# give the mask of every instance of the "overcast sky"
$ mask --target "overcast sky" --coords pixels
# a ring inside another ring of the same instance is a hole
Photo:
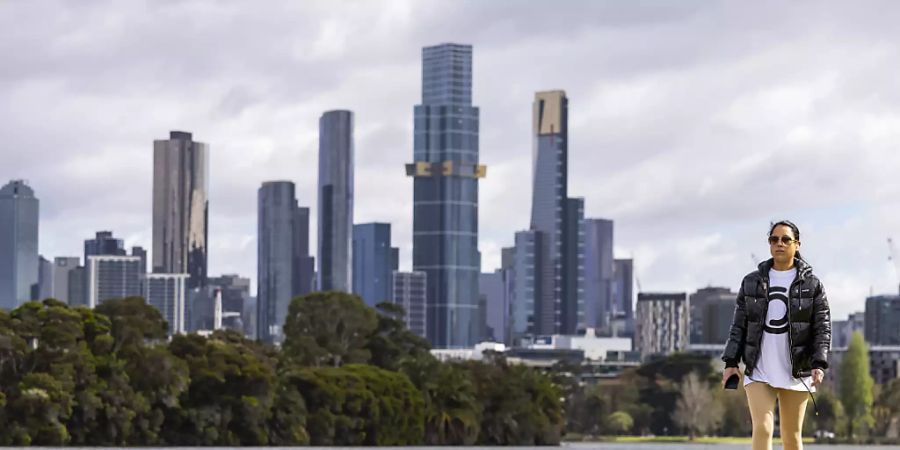
[[[236,273],[256,279],[256,191],[264,180],[285,179],[297,182],[299,201],[315,214],[318,118],[325,110],[346,108],[356,112],[356,222],[391,221],[394,241],[401,249],[401,268],[411,267],[412,185],[402,165],[412,160],[412,113],[420,98],[421,47],[447,41],[474,45],[474,102],[481,110],[480,158],[490,169],[480,185],[480,242],[485,272],[498,267],[500,248],[512,245],[514,231],[528,228],[530,210],[531,104],[535,90],[565,89],[570,99],[570,196],[585,196],[587,216],[614,219],[616,257],[633,257],[642,290],[688,291],[708,285],[733,287],[769,252],[765,239],[770,221],[789,217],[801,227],[802,251],[824,281],[837,319],[863,308],[868,293],[896,293],[899,279],[888,257],[887,237],[900,238],[900,26],[900,6],[895,2],[736,2],[422,1],[26,1],[0,1],[0,181],[27,179],[41,201],[40,252],[47,257],[81,255],[83,242],[98,230],[111,230],[131,245],[151,246],[152,143],[174,129],[188,131],[211,148],[209,275]]]

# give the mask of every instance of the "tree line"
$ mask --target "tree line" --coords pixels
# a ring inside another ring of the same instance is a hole
[[[535,445],[560,443],[564,422],[560,388],[546,373],[497,361],[441,363],[431,355],[427,342],[404,328],[401,309],[389,303],[370,309],[356,296],[338,292],[320,292],[295,299],[290,306],[283,345],[279,348],[251,340],[234,331],[219,330],[206,337],[196,334],[167,336],[167,324],[157,310],[136,297],[106,301],[94,309],[72,307],[53,299],[30,302],[8,312],[0,310],[0,445],[168,446],[313,445]]]
[[[169,446],[314,445],[557,445],[564,436],[600,438],[619,435],[750,436],[751,424],[744,391],[724,392],[719,385],[721,364],[701,355],[675,354],[593,382],[597,375],[589,365],[561,363],[545,371],[507,363],[502,355],[491,355],[483,362],[441,362],[434,358],[426,341],[405,329],[402,309],[388,302],[371,309],[354,295],[328,291],[297,298],[291,303],[281,348],[250,340],[235,331],[220,330],[207,337],[195,334],[167,337],[167,325],[158,311],[137,297],[106,301],[95,309],[72,307],[52,299],[25,304],[10,312],[0,310],[0,445]],[[824,385],[817,394],[818,416],[810,402],[804,432],[808,437],[818,430],[833,431],[839,439],[871,442],[900,427],[900,379],[879,387],[869,377],[867,350],[861,336],[854,336],[842,363],[838,382]]]

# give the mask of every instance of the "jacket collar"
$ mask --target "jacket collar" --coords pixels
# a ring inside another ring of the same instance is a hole
[[[797,271],[797,279],[803,279],[812,272],[812,266],[804,260],[796,257],[794,259],[794,264]],[[774,266],[774,257],[762,262],[757,266],[760,273],[764,278],[768,279],[769,270]]]

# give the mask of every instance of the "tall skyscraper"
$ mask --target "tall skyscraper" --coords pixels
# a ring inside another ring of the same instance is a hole
[[[86,269],[87,281],[87,306],[93,308],[107,300],[142,295],[141,283],[144,274],[140,270],[141,264],[140,257],[111,255],[93,255],[88,257]]]
[[[391,245],[391,225],[387,223],[368,223],[354,225],[353,238],[353,292],[361,297],[367,305],[374,306],[382,302],[389,301],[391,297],[391,273],[396,270],[393,266],[393,253]]]
[[[585,281],[586,227],[583,198],[566,198],[563,237],[563,258],[561,280],[563,284],[560,311],[561,322],[559,332],[565,334],[574,334],[576,330],[584,328],[586,324]]]
[[[392,301],[403,307],[405,314],[404,320],[407,329],[421,337],[426,338],[427,334],[426,311],[427,273],[423,272],[405,272],[393,271],[392,276]]]
[[[900,346],[900,296],[896,295],[881,295],[866,298],[865,316],[864,323],[865,329],[864,336],[866,341],[869,345],[886,346]]]
[[[71,305],[69,292],[70,286],[69,280],[72,272],[80,266],[80,257],[55,257],[53,265],[53,290],[52,297]]]
[[[352,249],[354,182],[354,152],[353,131],[354,123],[352,111],[336,110],[324,113],[321,117],[319,123],[318,224],[318,288],[323,291],[335,290],[347,292],[352,292]]]
[[[614,278],[613,301],[614,309],[616,312],[614,320],[623,322],[621,328],[624,329],[624,333],[613,332],[620,336],[633,336],[634,332],[634,309],[633,305],[634,301],[633,288],[634,281],[633,276],[633,259],[614,259]]]
[[[143,281],[143,294],[147,303],[159,310],[168,325],[168,330],[170,335],[188,332],[190,323],[186,283],[189,278],[189,274],[158,274],[145,274]]]
[[[504,343],[511,343],[509,332],[511,305],[511,270],[501,268],[492,273],[481,273],[479,283],[480,294],[486,308],[485,315],[486,319],[484,339]]]
[[[642,293],[638,293],[637,310],[637,320],[634,340],[636,349],[644,357],[654,354],[670,354],[687,348],[689,336],[689,316],[686,293]]]
[[[536,318],[540,279],[538,275],[538,268],[540,261],[539,250],[543,234],[533,231],[520,231],[515,234],[515,244],[512,250],[512,290],[510,310],[510,332],[513,343],[526,336],[536,334]]]
[[[721,287],[706,287],[689,296],[690,320],[690,344],[719,344],[724,345],[728,340],[736,302],[737,293],[731,292],[729,288]]]
[[[310,209],[307,207],[301,207],[297,206],[295,213],[293,238],[294,252],[294,271],[296,275],[294,278],[294,296],[300,296],[308,294],[316,290],[316,281],[315,258],[310,255],[310,240],[309,236],[310,224]]]
[[[479,109],[472,105],[472,46],[448,43],[424,48],[422,52],[422,103],[414,107],[414,162],[406,166],[407,175],[414,177],[413,234],[413,270],[427,273],[428,285],[427,303],[428,339],[435,348],[458,348],[474,346],[480,336],[478,279],[480,272],[480,259],[478,249],[478,181],[486,175],[486,167],[479,164]]]
[[[31,294],[32,286],[38,283],[38,248],[39,201],[24,180],[12,180],[0,189],[0,308],[12,309],[32,299]]]
[[[90,256],[99,255],[105,255],[124,256],[127,254],[125,249],[123,240],[114,237],[112,231],[97,231],[94,239],[88,239],[84,241],[84,260],[87,261]]]
[[[153,205],[153,226],[152,269],[154,273],[188,273],[190,277],[187,283],[189,289],[206,285],[208,252],[208,216],[209,144],[194,141],[190,132],[172,131],[168,140],[154,140]]]
[[[614,313],[613,302],[614,280],[613,227],[613,221],[604,219],[588,219],[586,223],[585,240],[585,294],[586,326],[598,329],[601,334],[609,335],[611,320]]]
[[[308,208],[299,208],[295,193],[294,183],[286,181],[272,181],[264,183],[258,191],[258,252],[257,331],[259,339],[271,343],[280,343],[283,339],[283,327],[288,311],[289,304],[295,296],[303,295],[309,292],[312,263],[311,257],[303,252],[308,249]]]
[[[533,107],[533,145],[531,230],[541,233],[540,245],[537,249],[539,263],[537,267],[538,287],[535,322],[536,334],[553,334],[563,332],[564,319],[563,311],[571,308],[567,303],[573,299],[564,298],[564,280],[566,259],[564,255],[565,243],[564,238],[567,201],[568,127],[568,100],[563,90],[536,92]]]

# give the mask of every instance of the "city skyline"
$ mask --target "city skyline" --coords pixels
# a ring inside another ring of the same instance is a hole
[[[777,9],[688,3],[649,10],[619,5],[542,11],[536,4],[510,10],[512,4],[391,3],[391,7],[361,6],[342,17],[329,14],[326,4],[282,5],[259,11],[223,9],[217,23],[194,13],[211,7],[202,1],[173,6],[122,7],[102,15],[100,3],[45,9],[23,3],[1,5],[3,30],[19,30],[35,51],[8,54],[12,71],[3,76],[0,130],[10,140],[3,151],[5,180],[25,178],[41,200],[40,254],[48,258],[79,255],[82,241],[98,230],[111,230],[130,244],[151,248],[152,140],[171,130],[188,130],[210,145],[209,276],[231,272],[255,278],[256,189],[264,180],[287,179],[297,182],[298,199],[315,216],[316,116],[337,106],[356,112],[356,222],[391,222],[402,271],[411,268],[411,181],[401,172],[412,148],[412,105],[417,104],[420,48],[442,42],[461,42],[475,46],[473,103],[481,107],[481,159],[492,171],[481,184],[480,245],[483,273],[500,266],[500,248],[511,246],[514,232],[528,227],[530,191],[521,184],[530,164],[530,104],[535,91],[564,88],[570,99],[570,191],[586,198],[586,216],[616,221],[616,258],[635,258],[635,275],[646,291],[693,291],[708,284],[735,288],[743,275],[753,269],[751,256],[768,257],[764,236],[769,220],[791,217],[801,226],[804,253],[826,283],[836,319],[862,309],[871,285],[875,293],[896,294],[897,278],[887,258],[886,237],[900,235],[900,187],[893,180],[899,156],[891,151],[900,114],[880,99],[896,95],[891,64],[882,57],[893,53],[895,12],[850,11],[834,4],[811,11],[797,4]],[[258,29],[301,29],[297,23],[311,19],[309,33],[260,33],[235,48],[236,58],[221,56],[221,42],[203,36],[228,37],[238,16]],[[159,55],[154,46],[182,39],[196,41],[197,55],[186,48]],[[290,37],[287,49],[253,53],[283,35]],[[847,17],[865,20],[867,27],[838,26]],[[184,16],[209,27],[178,27]],[[175,17],[172,27],[155,31],[154,26]],[[541,70],[530,70],[535,55],[541,55]],[[62,21],[68,9],[83,21]],[[1,30],[2,42],[21,42]],[[503,16],[509,25],[486,26]],[[102,74],[81,62],[104,65]],[[35,23],[27,31],[11,23]],[[774,196],[788,185],[790,195]]]

